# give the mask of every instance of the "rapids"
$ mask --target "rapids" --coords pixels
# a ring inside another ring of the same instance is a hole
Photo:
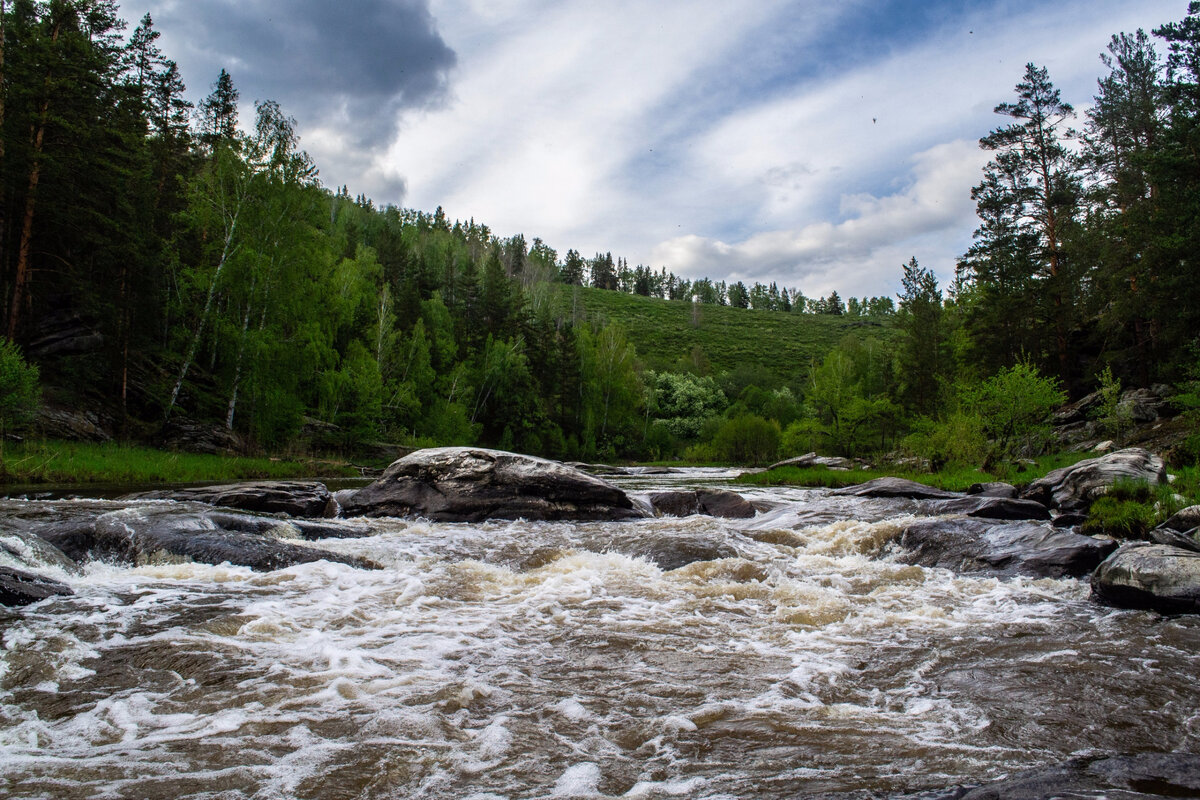
[[[70,584],[77,594],[0,614],[0,796],[14,798],[509,798],[588,797],[787,798],[812,795],[881,796],[977,783],[1082,752],[1195,751],[1200,747],[1200,619],[1109,609],[1090,600],[1086,580],[1000,579],[900,564],[891,558],[891,540],[912,509],[905,501],[829,497],[823,490],[779,489],[744,493],[771,508],[753,519],[665,518],[609,523],[436,524],[390,519],[369,520],[370,538],[321,540],[316,546],[383,564],[376,572],[323,561],[263,574],[239,567],[166,563],[127,568],[92,562],[78,575],[49,564],[40,571]],[[701,542],[722,557],[665,571],[644,553],[679,542]],[[634,496],[665,487],[722,485],[723,472],[619,479]]]

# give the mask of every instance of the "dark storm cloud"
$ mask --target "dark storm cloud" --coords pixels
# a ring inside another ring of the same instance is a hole
[[[150,0],[147,5],[164,37],[165,53],[179,62],[195,100],[207,94],[222,67],[230,73],[244,101],[273,99],[299,121],[300,129],[333,128],[358,152],[335,156],[348,166],[387,146],[396,129],[399,111],[437,104],[445,94],[447,74],[457,61],[454,51],[442,40],[426,0],[285,0]],[[127,14],[139,10],[133,2],[126,4]],[[322,173],[328,173],[327,163],[321,163]]]

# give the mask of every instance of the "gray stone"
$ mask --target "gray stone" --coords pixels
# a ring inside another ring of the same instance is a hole
[[[1042,504],[1029,500],[981,495],[976,495],[949,499],[923,501],[920,507],[922,512],[929,515],[954,514],[963,514],[967,516],[991,519],[1014,520],[1049,520],[1051,515],[1048,509]]]
[[[1042,478],[1034,481],[1022,493],[1022,497],[1040,502],[1048,507],[1071,511],[1085,510],[1098,497],[1104,494],[1111,485],[1122,479],[1148,482],[1153,484],[1166,482],[1165,465],[1161,458],[1141,448],[1128,448],[1099,457],[1083,460],[1071,466],[1052,471]]]
[[[1176,531],[1183,532],[1188,531],[1200,525],[1200,505],[1193,505],[1180,510],[1165,521],[1160,527],[1169,528]]]
[[[345,516],[418,516],[437,521],[480,521],[488,519],[571,520],[615,520],[642,516],[625,493],[608,482],[558,462],[501,451],[467,447],[448,447],[421,450],[393,462],[379,479],[348,498],[342,509]]]
[[[103,514],[95,520],[93,541],[86,551],[93,557],[136,565],[180,560],[211,564],[229,563],[248,567],[256,571],[270,571],[298,564],[324,560],[370,569],[379,567],[366,559],[329,552],[282,541],[269,533],[272,529],[287,526],[286,522],[277,519],[271,529],[257,521],[231,519],[230,515],[216,514],[211,517],[200,507],[169,508],[133,507]]]
[[[1023,575],[1041,577],[1082,576],[1094,569],[1117,545],[1112,541],[1095,539],[1038,522],[1021,522],[998,524],[979,519],[960,517],[949,519],[926,519],[910,523],[901,532],[899,544],[906,551],[897,558],[902,562],[949,569],[959,572],[987,572],[1006,576]]]
[[[756,510],[752,504],[736,493],[722,490],[708,489],[700,489],[692,491],[685,490],[655,493],[650,496],[650,503],[655,512],[661,515],[681,517],[697,514],[726,518],[750,518],[756,514]]]
[[[323,483],[312,481],[256,481],[232,484],[194,487],[181,489],[159,490],[129,495],[121,499],[166,499],[184,502],[192,501],[242,510],[267,513],[281,513],[298,517],[319,517],[332,516],[335,510],[332,495]]]
[[[894,477],[882,477],[860,484],[833,491],[829,494],[836,496],[847,496],[889,498],[928,499],[953,499],[963,497],[959,493],[943,490],[913,481]]]
[[[927,792],[919,796],[924,800],[1050,800],[1060,798],[1109,798],[1127,800],[1139,800],[1145,798],[1175,798],[1200,796],[1200,755],[1188,753],[1140,753],[1132,755],[1092,755],[1074,758],[1062,764],[1031,769],[989,784],[973,788],[965,787],[939,792]]]
[[[46,577],[14,568],[0,565],[0,606],[21,606],[31,604],[51,597],[72,595],[73,591],[68,585]]]
[[[1100,599],[1115,606],[1126,608],[1144,608],[1169,613],[1200,613],[1200,552],[1162,544],[1136,542],[1124,545],[1100,565],[1093,574],[1091,583],[1094,594]]]
[[[1196,529],[1189,533],[1181,532],[1161,526],[1150,531],[1146,535],[1146,539],[1153,543],[1173,546],[1200,553],[1200,543],[1196,538]]]

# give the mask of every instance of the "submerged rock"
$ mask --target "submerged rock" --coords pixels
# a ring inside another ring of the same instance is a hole
[[[1037,500],[1048,507],[1071,511],[1085,510],[1098,497],[1105,493],[1110,486],[1122,479],[1148,482],[1154,484],[1166,482],[1165,465],[1161,458],[1141,448],[1127,448],[1106,455],[1081,461],[1071,466],[1055,470],[1028,485],[1021,496],[1026,499]]]
[[[298,517],[316,517],[333,516],[335,508],[332,495],[323,483],[312,481],[259,481],[242,483],[145,492],[129,495],[121,499],[166,499],[184,502],[191,501],[255,512],[280,513]]]
[[[979,519],[960,517],[948,519],[926,519],[913,522],[903,528],[898,541],[905,552],[898,557],[899,561],[923,566],[945,568],[960,572],[988,572],[1007,576],[1066,577],[1087,575],[1116,548],[1116,542],[1095,539],[1038,522],[1019,522],[1000,524]]]
[[[558,462],[501,451],[467,447],[424,449],[393,462],[379,479],[348,498],[343,505],[344,516],[418,516],[437,521],[474,522],[490,519],[569,520],[617,520],[642,516],[625,493],[608,482]]]
[[[749,518],[755,516],[756,510],[752,504],[736,493],[722,490],[710,489],[700,489],[692,491],[675,491],[654,493],[650,497],[650,503],[655,512],[661,515],[681,517],[697,514],[727,518]]]
[[[9,606],[19,606],[31,604],[51,597],[71,595],[74,591],[67,585],[55,580],[11,567],[0,566],[0,605]]]
[[[1163,544],[1136,542],[1124,545],[1101,564],[1092,575],[1091,586],[1096,597],[1116,607],[1149,609],[1169,613],[1200,613],[1200,552]]]
[[[1188,753],[1141,753],[1133,755],[1097,755],[1074,758],[1062,764],[1028,770],[993,783],[973,788],[962,788],[921,794],[923,800],[1050,800],[1054,798],[1163,798],[1200,797],[1200,755]]]
[[[913,481],[894,477],[881,477],[864,483],[836,490],[829,494],[836,496],[850,496],[884,498],[931,499],[951,499],[963,497],[959,493],[943,490]]]

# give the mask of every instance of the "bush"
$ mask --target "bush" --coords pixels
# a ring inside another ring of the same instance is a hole
[[[38,385],[39,373],[36,366],[27,363],[14,343],[6,339],[0,339],[0,471],[3,471],[3,443],[8,433],[26,424],[36,412],[40,395]]]
[[[925,419],[918,423],[915,431],[900,442],[903,450],[921,458],[928,459],[936,471],[947,465],[968,466],[978,466],[986,461],[989,451],[989,444],[985,434],[983,420],[973,415],[957,412],[940,422]]]
[[[1010,459],[1018,455],[1035,456],[1041,453],[1049,439],[1050,429],[1047,420],[1051,412],[1065,402],[1066,395],[1055,378],[1042,377],[1034,365],[1024,362],[1002,370],[981,384],[961,390],[964,410],[982,421],[984,433],[994,442],[993,459]]]
[[[712,444],[718,459],[740,464],[759,465],[770,463],[775,460],[778,452],[780,440],[780,431],[777,423],[754,415],[744,415],[725,422],[718,431]]]
[[[1098,499],[1092,504],[1088,518],[1081,527],[1081,532],[1088,535],[1104,535],[1119,539],[1143,539],[1156,524],[1158,515],[1154,507],[1150,504],[1111,496],[1105,496]]]

